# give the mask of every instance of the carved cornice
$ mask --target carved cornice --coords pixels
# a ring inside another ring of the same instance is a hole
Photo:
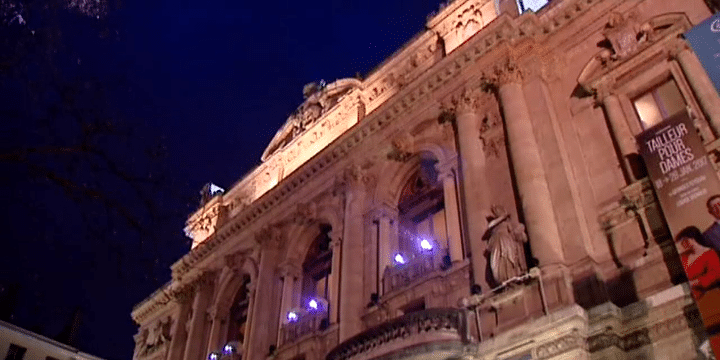
[[[452,57],[446,57],[414,82],[369,115],[352,130],[345,133],[286,178],[279,184],[267,192],[245,209],[241,211],[212,237],[195,248],[172,266],[173,277],[178,277],[188,272],[196,264],[204,260],[221,244],[231,237],[254,223],[265,214],[284,202],[297,189],[315,177],[320,172],[335,164],[356,148],[363,140],[384,129],[397,118],[401,116],[420,103],[426,102],[436,90],[477,62],[481,58],[494,51],[502,44],[524,38],[532,38],[535,34],[550,35],[572,22],[600,0],[578,0],[558,3],[557,8],[564,7],[564,11],[555,13],[522,28],[509,16],[500,16],[476,35],[454,51]],[[536,16],[528,14],[522,17]]]
[[[610,327],[606,328],[604,332],[590,336],[587,340],[589,350],[591,353],[603,350],[613,346],[627,352],[653,343],[688,329],[688,324],[685,315],[679,315],[643,328],[638,329],[626,334],[620,334]]]
[[[173,298],[170,292],[170,281],[157,290],[142,302],[135,306],[131,314],[131,316],[136,323],[141,324],[152,314],[166,306]]]
[[[535,348],[533,359],[549,359],[569,351],[577,349],[586,349],[587,345],[585,339],[577,329],[573,329],[571,333],[543,344]]]

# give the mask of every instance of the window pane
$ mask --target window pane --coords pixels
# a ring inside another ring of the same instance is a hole
[[[637,112],[644,128],[648,128],[658,123],[663,119],[655,101],[652,93],[647,93],[634,101],[634,105]]]
[[[664,118],[668,118],[685,110],[686,106],[685,102],[677,86],[673,80],[671,80],[660,86],[657,90],[658,99],[663,110],[665,111]]]

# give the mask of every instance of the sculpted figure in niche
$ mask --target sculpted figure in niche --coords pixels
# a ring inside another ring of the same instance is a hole
[[[524,225],[512,220],[506,210],[501,205],[495,205],[491,207],[492,215],[489,219],[488,229],[482,238],[488,240],[487,254],[489,257],[489,265],[494,280],[498,286],[508,280],[526,273],[527,269],[524,250],[524,243],[527,242]]]

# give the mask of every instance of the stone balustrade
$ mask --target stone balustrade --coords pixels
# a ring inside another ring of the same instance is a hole
[[[320,330],[324,330],[329,324],[328,311],[319,311],[317,312],[308,312],[301,315],[296,320],[283,325],[282,332],[282,343],[283,345],[295,342],[302,337]]]
[[[466,315],[464,310],[451,308],[433,308],[403,315],[371,328],[358,334],[338,345],[326,356],[326,360],[343,360],[350,359],[358,355],[372,351],[395,340],[405,339],[422,334],[433,333],[450,333],[457,336],[457,339],[464,343],[468,342]]]
[[[407,259],[407,263],[403,264],[397,264],[394,266],[386,268],[383,275],[383,293],[386,294],[398,289],[403,288],[433,272],[440,270],[444,270],[450,267],[449,261],[444,262],[447,253],[446,249],[419,254],[413,258]]]

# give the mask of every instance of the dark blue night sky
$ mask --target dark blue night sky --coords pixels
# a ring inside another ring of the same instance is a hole
[[[206,181],[227,188],[258,163],[263,149],[290,113],[302,102],[302,85],[319,79],[332,80],[366,74],[424,28],[426,16],[440,6],[438,0],[256,1],[180,1],[127,1],[111,5],[108,15],[97,19],[62,8],[50,15],[24,17],[25,24],[1,22],[0,38],[7,39],[0,51],[3,59],[12,58],[14,50],[27,67],[18,72],[13,66],[0,67],[0,115],[4,124],[0,149],[0,176],[4,190],[3,243],[5,247],[0,256],[0,283],[6,300],[9,289],[17,289],[16,300],[2,303],[14,323],[53,338],[59,335],[77,308],[83,315],[77,345],[81,350],[110,359],[131,359],[135,329],[130,317],[131,308],[170,278],[169,266],[190,249],[182,231],[186,217],[197,205],[198,192]],[[107,214],[107,203],[78,199],[32,164],[40,162],[44,168],[64,173],[71,162],[79,183],[91,182],[125,209],[140,209],[145,198],[131,196],[132,186],[64,154],[33,154],[19,160],[2,154],[17,154],[17,149],[39,149],[60,144],[78,130],[70,115],[53,111],[64,99],[54,90],[32,90],[48,64],[63,74],[50,88],[68,85],[74,95],[71,110],[79,107],[123,124],[123,139],[116,144],[112,138],[98,141],[112,159],[122,160],[120,168],[152,175],[162,183],[151,190],[151,200],[164,216],[154,219],[145,210],[131,215],[139,222],[129,226],[120,216]],[[158,141],[166,157],[149,160],[142,149]],[[30,39],[40,39],[20,50],[11,43],[36,30]],[[60,36],[40,38],[46,23],[53,23]],[[49,64],[35,61],[33,56],[57,49]],[[27,9],[37,3],[27,1]],[[5,7],[10,0],[0,0]]]

